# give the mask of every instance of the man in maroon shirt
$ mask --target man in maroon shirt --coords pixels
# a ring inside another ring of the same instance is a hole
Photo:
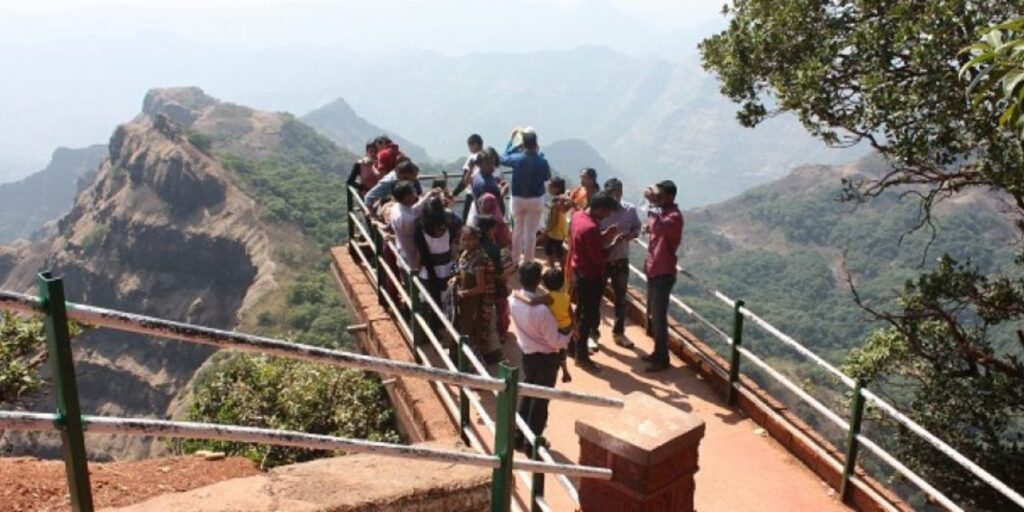
[[[578,336],[573,344],[577,366],[589,371],[597,371],[598,367],[591,361],[588,349],[587,336],[595,331],[600,319],[600,304],[604,280],[606,256],[606,247],[613,245],[605,242],[607,237],[619,237],[616,226],[612,226],[602,233],[599,227],[600,222],[619,206],[615,198],[604,192],[599,192],[590,197],[589,207],[574,214],[571,220],[570,233],[572,250],[570,266],[573,270]]]
[[[402,154],[397,144],[393,143],[389,137],[382,135],[375,140],[378,149],[377,158],[377,164],[379,171],[382,175],[395,169],[397,165],[399,156]]]
[[[647,310],[649,318],[648,324],[655,342],[655,347],[653,353],[642,358],[650,363],[645,372],[658,372],[670,367],[668,351],[668,327],[667,322],[669,301],[676,279],[677,251],[681,242],[684,222],[683,217],[675,202],[677,188],[673,182],[667,180],[645,190],[645,196],[652,206],[648,214],[648,223],[643,230],[651,235],[644,269],[648,281]]]

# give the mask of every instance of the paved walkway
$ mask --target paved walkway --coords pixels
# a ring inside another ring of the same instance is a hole
[[[821,480],[769,436],[757,434],[758,426],[735,409],[729,408],[696,373],[673,356],[673,369],[648,375],[642,371],[646,364],[638,358],[651,350],[653,343],[640,326],[628,325],[626,336],[637,345],[635,349],[618,348],[611,338],[611,307],[606,300],[603,306],[601,350],[593,358],[603,369],[599,374],[590,374],[576,368],[570,359],[571,384],[558,383],[558,387],[617,397],[636,391],[648,393],[667,403],[698,416],[706,422],[706,433],[700,448],[699,470],[696,475],[696,510],[704,512],[849,511]],[[578,460],[579,445],[575,430],[575,420],[595,409],[584,405],[558,401],[551,403],[549,426],[543,434],[551,443],[553,455],[574,462]],[[546,496],[555,511],[574,510],[557,482],[549,475],[546,485]],[[518,348],[511,342],[505,344],[506,354],[514,363],[520,360]]]

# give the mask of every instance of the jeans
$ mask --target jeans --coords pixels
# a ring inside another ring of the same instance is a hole
[[[512,216],[514,223],[511,254],[513,262],[518,264],[521,257],[528,262],[534,261],[536,246],[536,235],[541,223],[544,206],[542,197],[531,198],[512,196]]]
[[[648,278],[647,297],[647,307],[650,332],[654,339],[655,344],[652,363],[669,363],[668,346],[668,311],[669,301],[676,279],[675,274],[664,274]]]
[[[613,334],[624,334],[627,290],[629,278],[629,264],[628,260],[620,260],[607,263],[604,279],[602,283],[602,289],[610,281],[612,285],[615,320],[613,328]],[[594,338],[598,337],[598,327],[595,327]]]
[[[574,287],[576,298],[576,312],[579,337],[574,343],[577,363],[590,360],[587,344],[588,333],[594,333],[600,321],[600,311],[601,293],[603,285],[602,279],[585,278],[576,273]]]
[[[556,383],[556,378],[561,366],[561,357],[559,353],[534,353],[523,355],[522,360],[523,376],[524,382],[549,387],[554,387]],[[535,435],[541,436],[547,424],[549,400],[523,396],[520,402],[518,411]]]

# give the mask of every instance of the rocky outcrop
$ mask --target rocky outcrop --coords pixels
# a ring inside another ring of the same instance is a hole
[[[219,121],[206,118],[212,110],[195,110],[220,103],[193,95],[173,101],[166,96],[150,92],[146,100],[147,113],[117,129],[110,140],[108,157],[100,166],[92,183],[79,193],[70,212],[58,222],[52,239],[0,251],[0,288],[31,292],[39,269],[48,269],[64,277],[67,297],[73,301],[220,328],[235,328],[241,311],[275,286],[270,238],[253,199],[240,189],[222,164],[188,142],[187,129],[175,119],[189,120],[182,109],[193,113],[192,126]],[[208,347],[98,330],[76,338],[75,357],[84,412],[91,414],[143,417],[166,417],[171,414],[175,398],[185,389],[199,367],[214,351]],[[94,458],[139,458],[161,450],[152,440],[140,437],[90,436],[89,447]],[[8,434],[0,442],[0,449],[46,456],[59,453],[57,438]],[[52,408],[52,398],[43,396],[34,407],[37,411]]]

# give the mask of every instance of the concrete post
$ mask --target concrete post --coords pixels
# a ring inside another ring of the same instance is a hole
[[[617,512],[688,512],[694,510],[694,476],[698,468],[698,449],[706,427],[702,420],[645,394],[634,392],[627,396],[623,410],[603,410],[576,421],[575,429],[581,441],[580,464],[611,468],[614,474],[612,480],[583,479],[579,491],[582,512],[613,510]]]

